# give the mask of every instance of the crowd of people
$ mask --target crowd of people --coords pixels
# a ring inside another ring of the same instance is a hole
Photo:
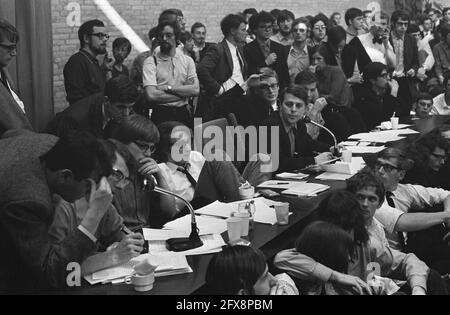
[[[246,183],[256,186],[279,172],[294,171],[333,160],[336,149],[333,138],[321,128],[306,122],[305,117],[330,129],[340,143],[355,133],[371,131],[394,116],[405,122],[450,114],[450,7],[441,12],[432,8],[414,21],[407,11],[396,11],[391,15],[352,8],[341,14],[296,17],[290,10],[259,11],[251,9],[224,17],[220,24],[224,39],[218,43],[207,42],[207,28],[202,22],[194,22],[190,30],[180,9],[165,10],[148,33],[151,48],[137,56],[129,70],[126,62],[133,45],[127,38],[116,38],[112,45],[112,59],[107,52],[108,32],[101,20],[86,21],[79,29],[80,50],[70,57],[64,68],[64,83],[69,106],[54,118],[43,131],[34,130],[26,115],[24,105],[6,68],[17,53],[18,32],[8,21],[0,21],[0,243],[0,250],[6,254],[0,261],[0,292],[28,292],[66,287],[67,265],[78,262],[84,275],[127,262],[144,251],[143,227],[161,228],[167,222],[188,214],[184,204],[172,197],[153,194],[147,180],[155,179],[159,187],[180,195],[198,208],[218,200],[228,202],[240,200],[239,187]],[[450,166],[449,162],[450,128],[443,125],[401,149],[389,148],[368,160],[364,170],[348,181],[346,190],[332,193],[316,211],[317,220],[301,232],[294,248],[279,252],[274,261],[274,269],[288,273],[273,277],[263,253],[250,247],[230,247],[213,257],[206,275],[206,286],[211,294],[225,295],[244,294],[375,294],[373,281],[405,280],[406,284],[397,292],[416,295],[449,293],[444,276],[450,272]],[[224,148],[216,148],[213,160],[193,144],[191,129],[198,128],[195,118],[210,125],[225,118],[229,125],[277,130],[276,145],[267,142],[266,151],[250,156],[250,145],[246,143],[245,161],[233,161]],[[269,171],[261,166],[273,166],[273,153],[279,158],[279,166]],[[379,266],[379,273],[374,277],[373,265]]]

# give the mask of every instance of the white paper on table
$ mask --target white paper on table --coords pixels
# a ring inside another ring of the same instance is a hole
[[[173,238],[182,238],[190,236],[188,231],[180,231],[165,229],[152,229],[144,228],[143,231],[143,235],[145,240],[149,241],[164,240],[164,241]]]
[[[385,143],[392,142],[404,139],[404,137],[399,137],[402,135],[418,134],[419,132],[408,128],[403,130],[388,130],[384,131],[367,133],[362,133],[353,135],[348,139],[364,141],[367,142]]]
[[[357,141],[345,141],[343,142],[342,142],[338,145],[345,146],[356,146],[360,143]]]
[[[330,189],[330,187],[326,185],[310,183],[299,183],[294,187],[288,190],[282,192],[282,194],[286,195],[305,196],[314,196],[329,189]]]
[[[206,216],[196,216],[196,221],[199,232],[200,235],[221,234],[227,231],[227,225],[225,220],[214,217]],[[186,216],[170,222],[164,225],[164,229],[179,231],[185,232],[188,236],[190,233],[192,228],[191,225],[191,215],[186,215]]]
[[[269,180],[259,185],[258,188],[269,189],[289,189],[299,183],[297,182],[299,181],[295,181],[275,180]]]
[[[276,178],[284,180],[303,180],[309,177],[309,175],[301,173],[292,173],[287,172],[279,174],[278,175],[277,173]]]
[[[239,205],[243,203],[247,203],[253,201],[255,202],[255,207],[254,222],[273,225],[277,222],[275,210],[268,205],[269,200],[264,198],[256,198],[254,199],[234,202],[232,203],[226,203],[216,202],[196,211],[197,214],[201,214],[207,216],[214,216],[226,219],[230,218],[235,211],[236,213],[239,209]],[[297,184],[299,182],[292,182]]]
[[[367,146],[364,147],[358,146],[354,147],[348,147],[346,148],[354,154],[367,154],[378,153],[382,151],[387,148],[384,146],[379,147]]]
[[[207,254],[216,253],[222,251],[222,247],[226,245],[221,235],[205,235],[200,237],[201,241],[203,242],[203,246],[198,248],[186,251],[179,253],[186,256],[190,256]],[[149,244],[149,251],[153,253],[170,253],[166,246],[166,241],[150,241]]]
[[[345,181],[354,176],[355,175],[345,174],[340,174],[334,173],[326,172],[316,177],[317,180],[330,181]]]
[[[167,253],[149,254],[141,255],[124,264],[97,272],[85,277],[86,281],[93,285],[100,283],[104,283],[113,282],[118,283],[123,282],[124,278],[133,274],[134,272],[134,266],[148,259],[152,265],[157,266],[155,273],[155,277],[163,277],[165,276],[193,272],[187,261],[186,256],[178,253],[169,252]]]
[[[323,169],[327,172],[331,173],[344,174],[353,175],[357,173],[362,169],[364,168],[365,164],[364,160],[360,157],[353,157],[351,163],[338,162],[334,164],[326,165],[322,166]]]
[[[389,121],[385,121],[387,122],[383,122],[382,125],[376,127],[377,129],[386,130],[392,130],[392,123]],[[399,124],[398,127],[398,129],[404,129],[412,126],[413,125],[403,124]]]

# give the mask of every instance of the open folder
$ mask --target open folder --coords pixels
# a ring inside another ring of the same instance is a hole
[[[119,283],[124,282],[125,278],[132,275],[134,272],[134,266],[146,260],[149,260],[151,264],[157,266],[155,273],[155,277],[161,277],[180,274],[189,273],[193,272],[187,261],[186,256],[174,253],[167,253],[165,254],[145,254],[131,260],[127,263],[114,267],[99,271],[85,277],[86,281],[93,285],[101,283]]]
[[[330,187],[326,185],[310,183],[300,183],[295,186],[289,189],[282,192],[283,195],[291,195],[300,197],[304,196],[305,197],[310,197],[315,196],[320,193],[326,191],[330,189]]]

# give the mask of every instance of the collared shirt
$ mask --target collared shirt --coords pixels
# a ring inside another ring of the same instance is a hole
[[[7,83],[12,96],[15,101],[20,109],[21,109],[24,114],[25,112],[25,106],[23,102],[19,97],[13,90],[6,77],[5,75],[5,78],[3,78],[2,73],[2,71],[0,71],[0,79],[2,79],[6,80],[6,84]]]
[[[420,66],[424,68],[426,71],[430,71],[434,67],[435,63],[435,59],[433,53],[429,44],[429,42],[424,39],[418,42],[418,46],[419,58]]]
[[[358,37],[362,45],[365,49],[368,55],[372,62],[379,62],[385,64],[383,65],[387,65],[387,52],[385,47],[384,44],[376,43],[373,42],[374,38],[372,34],[373,33],[369,33],[358,36]]]
[[[243,70],[245,70],[241,68],[241,62],[243,65],[243,60],[241,55],[241,59],[242,60],[239,60],[238,53],[238,48],[230,42],[227,39],[226,42],[230,50],[231,56],[232,56],[233,66],[233,70],[231,80],[233,80],[236,84],[241,85],[243,85],[244,81]]]
[[[178,165],[169,162],[160,164],[158,164],[166,181],[172,192],[184,198],[190,202],[194,199],[195,189],[189,181],[186,175],[179,171],[178,170]],[[189,163],[190,165],[189,172],[196,181],[198,181],[200,175],[206,160],[202,154],[196,151],[191,151]],[[176,205],[177,211],[181,211],[186,206],[181,200],[176,200]]]
[[[406,254],[391,248],[387,240],[382,224],[375,219],[372,222],[367,228],[369,236],[369,244],[357,247],[356,257],[351,260],[349,264],[348,274],[359,277],[366,280],[371,271],[367,266],[371,263],[378,263],[381,268],[381,277],[390,277],[401,274],[403,278],[407,279],[411,287],[419,286],[427,291],[427,280],[429,269],[426,264],[421,261],[413,254]],[[274,262],[275,266],[281,270],[286,271],[302,280],[317,282],[329,282],[332,274],[333,270],[292,249],[283,251],[276,256]]]
[[[447,93],[444,93],[434,98],[433,102],[433,106],[431,111],[431,115],[450,115],[450,105],[447,104],[445,98],[445,94]]]
[[[390,207],[386,201],[381,208],[377,210],[375,216],[383,225],[386,231],[391,247],[397,249],[401,249],[399,237],[395,228],[400,217],[411,210],[422,210],[427,207],[430,207],[441,204],[450,196],[450,191],[434,188],[427,188],[417,185],[411,185],[399,184],[398,188],[393,194],[392,200],[393,199],[396,207],[395,208]]]
[[[404,36],[402,37],[397,37],[393,32],[392,34],[392,38],[394,46],[394,50],[396,55],[396,65],[394,73],[395,78],[396,77],[404,77],[405,75],[404,62]]]
[[[289,71],[289,74],[292,82],[294,82],[296,76],[301,72],[307,69],[310,65],[310,60],[308,51],[308,47],[306,44],[302,51],[297,50],[294,46],[292,46],[289,52],[287,63]]]
[[[285,37],[280,32],[270,38],[272,39],[271,40],[280,44],[284,46],[289,46],[293,44],[294,40],[292,33]]]
[[[67,95],[67,100],[71,105],[84,98],[97,93],[104,93],[104,89],[106,84],[106,77],[102,70],[96,57],[82,49],[80,51],[72,56],[64,67],[64,82]]]
[[[176,49],[175,57],[163,56],[160,52],[154,57],[150,57],[145,60],[143,70],[143,87],[152,86],[163,86],[167,85],[176,86],[182,86],[197,78],[195,63],[191,57],[187,56]],[[160,105],[175,107],[182,107],[188,103],[188,98],[185,98],[178,101],[165,104],[157,104]],[[155,57],[157,64],[155,67]]]
[[[435,67],[436,75],[441,76],[445,75],[446,73],[450,71],[450,48],[447,44],[447,43],[442,42],[438,44],[433,48],[433,54],[435,58]]]

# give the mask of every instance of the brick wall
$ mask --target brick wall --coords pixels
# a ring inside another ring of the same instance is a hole
[[[109,0],[110,4],[141,38],[146,42],[148,30],[155,25],[160,12],[165,9],[175,7],[182,10],[189,26],[198,21],[204,23],[208,30],[208,41],[218,42],[221,38],[220,21],[226,14],[237,12],[249,7],[254,7],[259,10],[264,9],[269,11],[275,8],[288,8],[298,16],[311,15],[322,12],[328,15],[335,11],[343,13],[347,8],[352,7],[366,8],[371,0],[280,0],[276,1],[270,0],[134,0]],[[81,23],[91,19],[97,18],[105,22],[110,35],[109,46],[115,37],[122,36],[96,5],[93,0],[52,0],[53,49],[54,71],[54,96],[55,112],[61,111],[67,106],[63,78],[63,68],[70,56],[80,48],[77,34],[78,26],[69,26],[67,19],[71,11],[66,7],[72,3],[80,4],[80,11]],[[130,64],[137,52],[134,48],[126,64]],[[381,0],[388,6],[387,11],[393,1]],[[111,46],[107,49],[111,52]]]

